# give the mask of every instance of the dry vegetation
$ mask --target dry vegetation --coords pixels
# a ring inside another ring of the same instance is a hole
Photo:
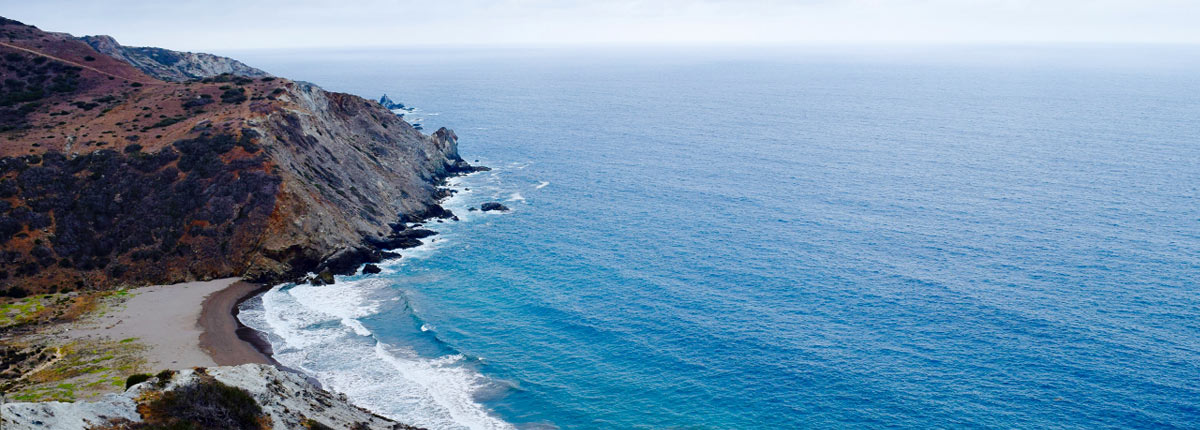
[[[92,340],[58,341],[48,334],[63,331],[88,314],[102,314],[108,308],[128,296],[124,290],[108,292],[43,294],[16,299],[2,299],[0,324],[0,388],[12,401],[73,401],[120,390],[128,375],[145,371],[145,361],[140,354],[146,348],[133,338],[116,341]]]

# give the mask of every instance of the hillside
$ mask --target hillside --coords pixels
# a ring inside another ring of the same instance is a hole
[[[452,216],[437,206],[440,183],[448,176],[472,170],[457,154],[456,134],[444,128],[427,137],[374,101],[272,76],[251,77],[223,74],[173,83],[144,73],[126,55],[117,59],[70,35],[47,32],[7,19],[0,22],[0,74],[5,83],[0,91],[0,261],[0,292],[12,295],[36,292],[93,289],[237,276],[264,281],[292,280],[309,272],[349,273],[363,262],[380,260],[386,249],[412,245],[427,232],[407,229],[404,222],[435,216]]]
[[[111,36],[97,35],[78,38],[100,53],[124,61],[150,76],[167,81],[184,81],[214,76],[226,73],[246,77],[263,77],[270,76],[266,72],[246,65],[236,60],[205,53],[180,52],[154,47],[130,47],[121,45]]]

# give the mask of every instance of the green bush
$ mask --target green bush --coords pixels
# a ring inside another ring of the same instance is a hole
[[[221,99],[223,103],[234,104],[238,104],[248,100],[244,88],[232,88],[224,91],[221,95]]]
[[[125,389],[127,390],[131,387],[142,382],[144,382],[150,379],[152,375],[146,374],[135,374],[128,377],[125,384]]]
[[[239,388],[226,385],[211,379],[205,379],[197,383],[166,392],[160,397],[147,405],[150,413],[145,415],[146,423],[163,428],[234,429],[260,429],[259,419],[263,414],[262,409],[248,392]]]
[[[160,386],[164,386],[171,381],[176,373],[174,370],[164,370],[155,375],[158,380]]]

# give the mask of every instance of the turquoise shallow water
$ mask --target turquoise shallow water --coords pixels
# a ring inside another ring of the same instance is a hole
[[[247,305],[245,322],[269,332],[278,357],[378,412],[432,428],[1039,428],[1200,428],[1200,81],[1193,48],[1063,48],[823,51],[645,51],[436,50],[240,53],[237,57],[274,73],[373,98],[385,93],[420,110],[408,116],[432,130],[445,125],[458,131],[462,156],[496,169],[454,181],[461,192],[446,204],[464,221],[434,225],[441,233],[430,246],[408,251],[378,276],[345,278],[332,287],[284,286]],[[485,201],[502,201],[514,210],[502,215],[466,211]]]

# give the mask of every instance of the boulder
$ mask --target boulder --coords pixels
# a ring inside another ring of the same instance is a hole
[[[480,209],[484,212],[493,211],[509,211],[510,209],[504,205],[498,202],[488,202],[481,205]]]

